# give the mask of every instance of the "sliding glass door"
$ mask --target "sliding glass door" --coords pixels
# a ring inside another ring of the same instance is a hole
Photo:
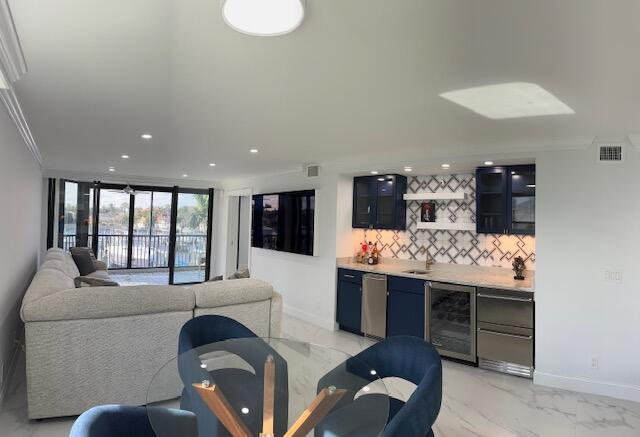
[[[92,234],[94,223],[94,197],[96,192],[94,183],[81,182],[62,180],[60,183],[60,193],[58,231],[59,237],[58,246],[66,250],[75,246],[84,246],[91,247],[92,241]]]
[[[129,236],[131,203],[131,196],[125,193],[120,189],[101,188],[100,192],[99,201],[97,247],[96,257],[106,263],[109,269],[123,269],[130,268],[129,255],[130,240]]]
[[[208,248],[210,244],[210,228],[209,230],[211,200],[208,190],[195,190],[179,189],[177,193],[176,205],[175,236],[175,254],[172,272],[172,283],[179,284],[201,282],[208,278],[207,274],[209,265]]]
[[[208,280],[211,254],[211,229],[213,189],[203,190],[172,187],[128,186],[116,184],[87,183],[61,180],[60,189],[58,236],[59,246],[67,250],[75,246],[93,247],[97,258],[107,263],[109,269],[153,275],[153,283],[171,283],[182,284],[200,282]]]

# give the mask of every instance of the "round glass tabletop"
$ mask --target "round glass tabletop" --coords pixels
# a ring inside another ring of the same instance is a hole
[[[186,352],[168,362],[153,377],[147,393],[147,412],[152,428],[158,437],[199,435],[206,436],[218,435],[279,437],[324,436],[376,436],[385,428],[389,412],[389,400],[387,389],[375,370],[360,360],[332,348],[285,339],[259,338],[241,338],[212,343]],[[167,408],[183,410],[170,412]]]

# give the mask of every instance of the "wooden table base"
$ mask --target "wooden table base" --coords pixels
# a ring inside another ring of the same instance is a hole
[[[193,384],[193,386],[208,407],[222,423],[233,437],[252,437],[250,431],[229,403],[219,387],[215,384],[211,385],[206,381],[200,384]],[[284,437],[304,437],[327,415],[346,392],[344,389],[337,389],[332,386],[321,390],[312,402],[301,414],[289,430],[285,433]],[[275,362],[273,356],[269,355],[265,362],[263,412],[263,427],[260,437],[274,437],[275,381]]]

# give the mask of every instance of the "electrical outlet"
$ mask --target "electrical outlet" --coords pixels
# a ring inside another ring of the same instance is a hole
[[[599,368],[599,358],[597,357],[592,357],[590,361],[590,365],[591,369],[596,370]]]
[[[610,282],[620,284],[622,284],[623,280],[623,271],[617,270],[613,270],[605,269],[604,272],[604,279],[606,282]]]

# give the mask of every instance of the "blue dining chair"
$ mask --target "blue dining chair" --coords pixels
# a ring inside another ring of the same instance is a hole
[[[150,407],[150,412],[144,407],[114,405],[105,405],[91,408],[79,416],[74,423],[69,434],[70,437],[156,437],[148,416],[152,414],[154,426],[162,428],[162,435],[186,437],[194,437],[198,436],[196,416],[191,412],[174,409],[155,407]]]
[[[323,436],[327,437],[367,435],[367,424],[380,419],[372,416],[374,411],[381,411],[380,405],[384,405],[385,412],[388,398],[388,417],[381,437],[434,437],[432,427],[440,410],[442,398],[442,365],[440,356],[433,346],[420,338],[408,336],[396,336],[382,340],[346,361],[321,378],[318,384],[318,391],[332,385],[338,388],[345,388],[347,392],[336,405],[330,415],[316,427],[316,437]],[[377,394],[364,394],[353,400],[356,393],[369,383],[379,378],[398,377],[414,383],[417,387],[406,403],[397,399]]]
[[[230,435],[226,429],[209,409],[192,386],[193,383],[200,383],[205,380],[220,387],[222,392],[241,419],[254,434],[258,436],[262,429],[262,417],[264,382],[264,364],[270,354],[274,359],[276,384],[275,389],[275,399],[274,430],[277,435],[284,435],[288,425],[288,374],[286,361],[272,348],[249,329],[237,321],[227,317],[215,315],[204,315],[192,319],[183,325],[179,335],[178,366],[180,376],[185,387],[182,393],[180,408],[196,413],[198,419],[200,437],[225,436]],[[235,355],[241,358],[251,367],[251,371],[237,368],[209,369],[201,368],[200,354],[219,351]],[[234,339],[247,339],[247,341],[224,341]]]

